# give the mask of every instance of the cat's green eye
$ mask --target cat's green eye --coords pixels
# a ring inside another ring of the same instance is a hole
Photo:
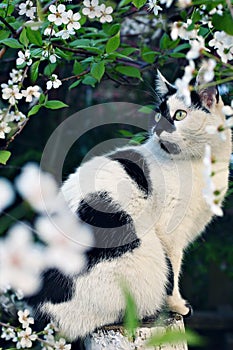
[[[187,116],[187,112],[183,110],[177,110],[175,114],[173,119],[177,121],[181,121],[182,120]]]
[[[162,116],[161,113],[157,112],[156,111],[155,116],[154,118],[157,123],[159,122]]]

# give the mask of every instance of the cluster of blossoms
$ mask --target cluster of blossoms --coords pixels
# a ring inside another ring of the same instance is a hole
[[[40,90],[39,86],[35,85],[36,86],[30,86],[23,90],[23,81],[26,75],[22,72],[24,71],[20,69],[19,70],[13,69],[10,73],[10,78],[7,84],[2,82],[1,86],[2,92],[2,96],[3,100],[7,100],[9,104],[8,108],[3,108],[0,112],[0,138],[5,140],[6,134],[10,133],[13,126],[12,122],[17,122],[18,126],[27,118],[23,113],[19,111],[18,106],[18,102],[24,97],[26,102],[31,103],[38,99],[40,95]]]
[[[48,16],[48,20],[52,23],[51,27],[45,29],[44,34],[57,37],[60,37],[65,40],[69,38],[70,36],[75,34],[75,32],[81,28],[80,19],[81,21],[81,16],[79,12],[75,13],[71,10],[66,11],[66,6],[63,4],[59,4],[58,6],[54,5],[50,5],[49,9],[50,13]],[[113,8],[104,4],[99,4],[99,0],[84,0],[82,5],[86,6],[82,9],[83,16],[84,15],[91,19],[97,18],[101,23],[109,22],[108,23],[112,22],[113,18],[112,19],[111,13],[113,12]],[[56,31],[54,30],[54,26],[58,27],[63,26],[62,30]]]
[[[25,294],[29,295],[35,292],[40,286],[40,276],[41,272],[50,267],[57,268],[67,274],[78,273],[85,265],[85,259],[84,252],[88,246],[92,245],[92,235],[88,228],[79,221],[71,212],[68,208],[61,194],[58,196],[58,188],[56,183],[50,174],[41,172],[36,164],[28,164],[23,170],[16,180],[16,188],[21,195],[31,206],[38,214],[36,219],[34,228],[28,224],[23,222],[15,224],[8,232],[7,236],[0,240],[0,267],[1,271],[0,280],[0,287],[3,288],[8,285],[15,289],[20,289]],[[0,179],[0,191],[3,195],[0,199],[0,207],[2,211],[14,201],[14,190],[10,184],[6,179]],[[35,233],[41,243],[34,243]],[[60,256],[69,256],[69,259],[65,260],[61,259]]]
[[[231,60],[233,59],[233,36],[229,35],[223,31],[218,31],[214,33],[214,38],[209,42],[209,46],[213,47],[215,48],[217,53],[220,57],[223,62],[226,63]]]
[[[28,309],[26,309],[17,311],[18,319],[19,324],[20,322],[20,327],[17,327],[5,324],[1,322],[2,326],[2,330],[1,337],[4,341],[15,343],[16,349],[32,348],[35,342],[39,342],[41,346],[42,350],[71,350],[71,344],[66,344],[66,340],[63,338],[58,338],[55,332],[59,331],[54,324],[50,323],[38,334],[32,330],[31,325],[35,324],[34,323],[34,318],[30,317],[30,313]],[[43,338],[40,336],[43,335]]]

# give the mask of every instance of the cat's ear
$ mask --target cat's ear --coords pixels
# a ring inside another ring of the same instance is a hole
[[[195,87],[197,92],[198,92],[201,102],[203,106],[209,109],[213,108],[219,101],[219,92],[216,86],[210,86],[205,87],[207,84],[204,78],[206,71],[203,67],[201,67],[196,78],[196,82]]]
[[[155,83],[156,87],[156,91],[160,96],[171,95],[175,93],[176,93],[177,89],[171,84],[167,81],[165,77],[163,76],[159,70],[157,70],[157,75]]]

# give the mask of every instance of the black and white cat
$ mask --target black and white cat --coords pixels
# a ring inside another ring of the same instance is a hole
[[[230,131],[226,130],[227,141],[223,142],[218,135],[209,135],[205,128],[210,125],[218,126],[224,122],[222,111],[223,103],[215,88],[198,91],[198,87],[191,93],[192,103],[191,107],[187,107],[183,99],[177,95],[176,91],[160,73],[157,84],[159,99],[152,135],[145,144],[134,147],[126,147],[106,155],[95,157],[82,165],[75,173],[71,174],[62,186],[62,192],[70,208],[83,221],[91,226],[95,239],[95,247],[87,252],[88,267],[82,274],[68,278],[57,287],[52,274],[49,275],[53,298],[46,295],[46,301],[40,304],[41,311],[49,316],[57,323],[63,334],[72,340],[86,335],[101,326],[119,321],[124,314],[125,302],[121,283],[126,283],[133,295],[137,305],[139,318],[153,315],[160,310],[166,299],[167,304],[171,311],[186,315],[190,313],[191,307],[180,295],[178,284],[183,252],[188,245],[203,231],[214,215],[203,197],[204,180],[203,175],[203,161],[205,145],[210,144],[213,156],[218,160],[213,166],[215,174],[213,180],[217,188],[221,189],[222,201],[228,186],[228,166],[232,148]]]

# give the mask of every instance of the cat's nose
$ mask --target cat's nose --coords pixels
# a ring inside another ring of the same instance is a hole
[[[162,117],[156,124],[154,128],[154,132],[156,132],[157,136],[160,136],[163,131],[170,133],[174,132],[176,129],[173,121],[172,120],[170,121],[164,117]]]

